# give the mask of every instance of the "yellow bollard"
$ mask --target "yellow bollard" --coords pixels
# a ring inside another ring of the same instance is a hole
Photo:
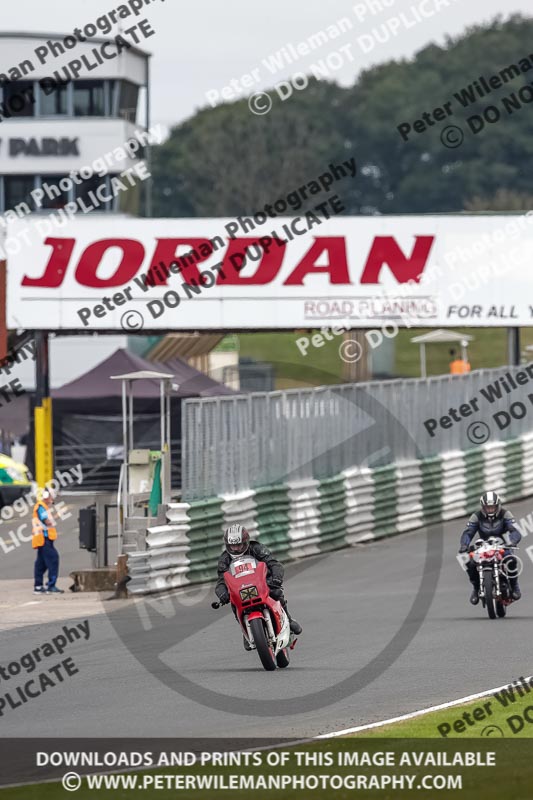
[[[45,398],[43,401],[43,406],[35,407],[34,412],[35,444],[35,476],[38,487],[43,488],[53,477],[53,462],[52,439],[51,414],[51,398]]]

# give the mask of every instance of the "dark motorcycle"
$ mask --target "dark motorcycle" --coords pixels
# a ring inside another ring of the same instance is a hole
[[[514,551],[519,548],[507,546],[500,537],[493,536],[486,540],[478,539],[470,549],[470,558],[476,563],[479,577],[479,594],[483,607],[486,608],[490,619],[506,616],[507,607],[513,602],[510,580],[514,575],[510,573],[509,560],[511,556],[509,551]]]

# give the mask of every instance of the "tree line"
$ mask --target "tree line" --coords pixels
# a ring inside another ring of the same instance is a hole
[[[412,60],[390,60],[362,72],[352,86],[345,88],[333,82],[310,79],[308,89],[293,94],[289,101],[276,103],[266,116],[253,116],[246,99],[202,110],[173,128],[166,143],[153,149],[154,215],[175,217],[232,216],[250,213],[311,179],[321,167],[355,156],[358,169],[357,178],[342,185],[341,195],[347,214],[432,213],[491,210],[500,211],[532,208],[533,104],[525,87],[533,86],[533,69],[526,68],[528,55],[533,49],[533,19],[515,14],[505,21],[499,16],[487,24],[470,28],[460,36],[447,38],[443,46],[431,43],[418,52]],[[412,124],[450,100],[453,114],[440,114],[437,123],[432,116],[405,141],[397,127],[406,121]],[[522,71],[497,87],[497,76],[519,61]],[[452,129],[447,147],[441,139],[443,128],[454,125],[463,131],[464,141],[457,146],[458,131]],[[511,111],[502,109],[502,99],[518,92],[523,100],[515,101]],[[491,104],[502,111],[496,123],[485,119],[484,112]],[[466,120],[474,116],[482,120],[483,129],[473,132],[481,123]],[[473,98],[465,107],[457,96]]]

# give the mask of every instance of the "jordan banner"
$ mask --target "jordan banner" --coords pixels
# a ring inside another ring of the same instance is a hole
[[[533,274],[529,266],[533,261],[533,216],[526,214],[498,216],[452,216],[344,217],[337,214],[340,200],[335,195],[311,211],[289,218],[262,213],[233,219],[194,219],[72,218],[59,227],[46,218],[9,222],[5,244],[8,267],[8,324],[9,328],[83,330],[289,329],[334,326],[362,329],[392,321],[401,327],[464,326],[529,326],[533,320]]]

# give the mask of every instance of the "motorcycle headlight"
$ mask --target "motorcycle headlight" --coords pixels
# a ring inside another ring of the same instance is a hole
[[[258,596],[258,590],[256,586],[251,586],[249,587],[245,587],[240,590],[240,594],[241,600],[246,601]]]

